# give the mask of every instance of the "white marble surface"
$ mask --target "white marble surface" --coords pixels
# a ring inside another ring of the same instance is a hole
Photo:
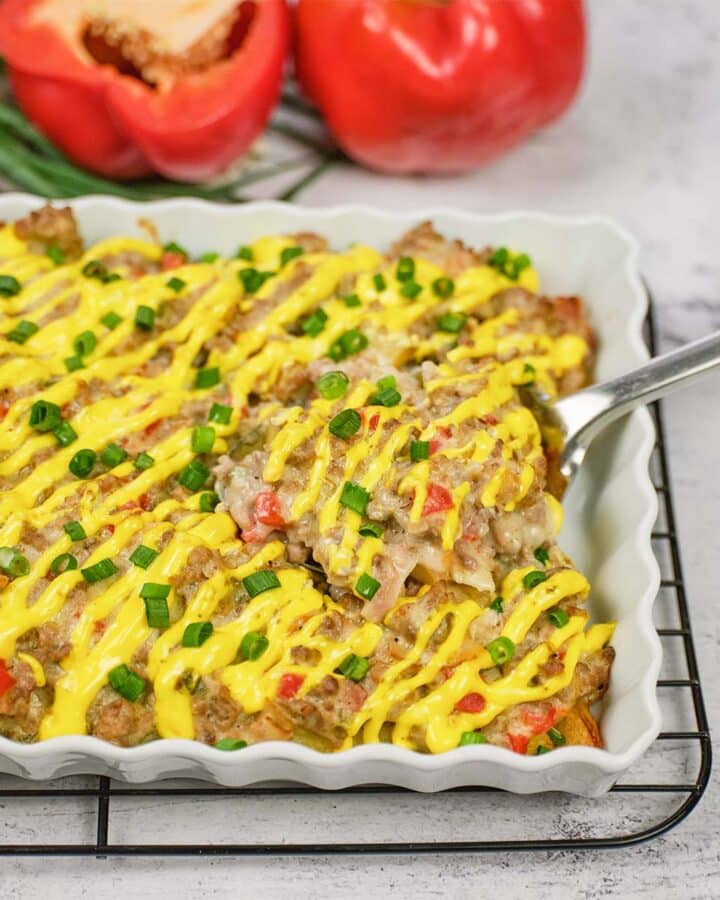
[[[590,73],[580,101],[568,118],[492,167],[463,180],[391,180],[338,167],[303,194],[303,202],[315,205],[356,199],[405,209],[437,202],[480,210],[532,207],[566,212],[602,212],[617,218],[635,232],[643,244],[643,267],[655,290],[665,346],[671,346],[720,326],[720,155],[720,2],[713,0],[589,0],[593,31]],[[646,845],[623,851],[475,857],[425,858],[234,860],[2,860],[0,882],[4,897],[162,897],[171,892],[177,897],[337,897],[360,893],[377,896],[530,898],[550,896],[641,898],[710,898],[720,896],[719,782],[715,777],[700,807],[671,834]],[[720,465],[720,420],[716,411],[720,375],[666,403],[679,529],[707,704],[716,739],[720,732],[720,640],[716,610],[720,512],[713,474]],[[340,829],[360,828],[372,818],[389,838],[390,811],[360,799],[323,798],[304,808],[292,801],[283,801],[292,829],[323,823],[325,811],[341,809]],[[437,821],[428,821],[428,807],[409,800],[405,805],[406,835],[450,834],[464,826],[484,827],[484,805],[457,797]],[[150,839],[183,838],[178,831],[188,807],[179,803],[174,813],[150,801],[123,806],[119,829]],[[70,830],[80,834],[92,821],[91,810],[80,804],[71,818],[59,808],[38,806],[18,820],[11,840],[26,840],[42,829],[57,841]],[[230,828],[241,840],[248,824],[271,815],[267,799],[241,808],[233,801],[193,807],[194,818],[206,822],[209,836]],[[565,809],[569,829],[582,829],[583,806],[573,801]],[[634,801],[630,794],[621,813],[632,821]]]

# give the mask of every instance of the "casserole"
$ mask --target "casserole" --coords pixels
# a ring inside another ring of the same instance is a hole
[[[211,249],[207,245],[198,247],[198,241],[192,234],[173,228],[167,219],[163,220],[162,211],[172,209],[165,204],[158,204],[154,209],[144,208],[145,213],[149,210],[151,218],[162,235],[164,240],[171,238],[187,245],[193,254],[199,253],[210,249],[227,253],[237,245],[262,234],[313,230],[330,235],[334,245],[344,247],[349,241],[362,241],[365,235],[372,234],[374,243],[382,245],[388,242],[402,231],[402,217],[389,217],[385,219],[381,216],[376,219],[367,220],[368,212],[364,220],[366,230],[364,235],[359,228],[353,232],[347,225],[354,225],[363,220],[362,216],[351,211],[343,218],[342,212],[316,215],[304,212],[286,210],[286,221],[273,220],[271,215],[282,215],[282,208],[275,205],[259,205],[236,210],[223,210],[210,208],[206,211],[211,220],[221,221],[223,216],[228,216],[232,211],[236,219],[224,235],[214,230]],[[501,243],[529,249],[534,258],[544,263],[543,249],[538,250],[537,245],[542,243],[536,234],[536,241],[530,240],[527,233],[523,234],[522,229],[508,229],[509,219],[504,223],[506,227],[504,233],[495,234],[489,229],[483,232],[478,221],[476,228],[471,229],[467,222],[463,222],[463,217],[458,216],[456,221],[440,213],[431,216],[441,231],[467,239],[469,243],[476,245],[486,242],[496,244]],[[607,281],[607,287],[611,290],[617,291],[617,286],[613,285],[610,273],[625,273],[627,266],[627,257],[630,252],[629,247],[620,239],[613,248],[615,255],[613,259],[609,250],[602,264]],[[562,231],[562,226],[555,222],[556,234],[551,236],[549,224],[543,229],[546,245],[555,244],[562,245],[573,263],[578,263],[582,242],[576,241],[574,245]],[[80,201],[77,208],[81,223],[81,229],[85,237],[92,242],[101,236],[82,213],[91,211],[92,205],[101,201]],[[209,222],[200,215],[194,215],[194,209],[200,209],[189,203],[186,211],[188,215],[180,213],[181,204],[175,207],[179,214],[177,220],[194,226],[201,222],[204,227],[200,229],[207,234]],[[245,768],[245,759],[251,760],[262,746],[269,752],[274,752],[275,743],[253,746],[243,752],[242,759],[233,760],[233,769],[241,770]],[[611,614],[610,617],[618,621],[618,639],[614,642],[620,656],[619,648],[622,644],[621,634],[625,622],[630,620],[619,614],[621,610],[608,602],[604,611]],[[583,284],[558,285],[556,289],[581,293],[589,299],[591,311],[593,307],[593,285],[590,279],[588,291]],[[112,234],[129,234],[136,230],[128,219],[123,220],[114,214]],[[650,432],[646,421],[644,433],[645,443],[641,440],[634,459],[642,458],[643,452],[646,456],[649,449],[648,441]],[[560,759],[565,756],[583,751],[590,752],[590,748],[567,747],[551,755]],[[633,636],[634,645],[632,654],[636,661],[642,650],[643,643],[641,633]],[[652,508],[643,510],[645,517],[642,522],[647,528],[648,536],[653,514]],[[381,748],[355,747],[350,751],[339,754],[341,758],[349,758],[360,750],[377,750]],[[608,751],[598,751],[613,756],[612,735],[607,730],[605,735]],[[587,279],[588,271],[592,272],[593,257],[585,260],[587,270],[577,273]],[[150,744],[124,753],[131,754],[141,750],[148,753],[154,745]],[[552,291],[555,287],[541,271],[541,278],[545,283],[546,287]],[[243,228],[243,217],[247,223],[252,222],[252,234]],[[57,740],[65,740],[65,738],[51,740],[40,745],[50,747]],[[638,286],[630,279],[630,294],[634,292]],[[595,225],[597,234],[607,229],[603,225]],[[584,567],[590,571],[592,582],[592,559]],[[456,750],[442,755],[448,758],[458,754]],[[323,228],[322,222],[324,215],[328,215],[329,219]],[[612,345],[613,350],[618,347],[619,340],[617,338]],[[607,338],[601,332],[601,347]],[[609,470],[610,482],[613,481],[613,468]],[[121,208],[125,209],[129,214],[131,208],[121,204]],[[14,218],[21,214],[24,210],[18,210],[12,217]],[[626,501],[628,496],[627,489],[622,489]],[[291,756],[295,748],[288,748],[287,753]],[[634,569],[642,568],[636,559]],[[223,760],[219,767],[228,769]],[[379,235],[381,222],[385,231]],[[604,314],[601,326],[609,317]],[[414,215],[411,221],[416,223],[418,216]],[[169,748],[169,743],[165,740],[162,745]],[[487,748],[486,753],[493,753],[492,748]],[[637,724],[639,716],[635,715],[634,723]],[[244,780],[256,780],[251,777],[247,778],[243,775]],[[552,773],[553,767],[549,766],[547,772]],[[627,342],[632,345],[632,334]],[[638,549],[638,556],[642,557],[641,549]],[[642,609],[644,604],[640,604],[636,609]],[[589,225],[579,231],[587,231]],[[574,550],[574,555],[578,557],[578,550]],[[602,584],[602,568],[599,572]],[[394,232],[390,231],[390,226],[394,226]],[[228,247],[228,241],[232,241],[232,246]],[[654,500],[654,495],[650,489],[650,495]],[[651,645],[652,641],[649,637],[647,643]],[[612,720],[608,710],[608,721]],[[599,365],[602,367],[602,354]],[[438,787],[446,786],[439,782]],[[150,585],[156,589],[159,585]],[[398,783],[410,783],[402,780]],[[649,514],[650,523],[646,522]],[[448,749],[446,744],[441,749]],[[651,713],[649,720],[654,719]],[[471,748],[474,754],[477,749]],[[87,203],[87,211],[83,208]],[[463,753],[468,749],[463,747]],[[168,772],[158,774],[172,774]],[[637,313],[634,320],[637,322]],[[54,734],[51,728],[50,734]],[[573,517],[571,512],[569,518]]]

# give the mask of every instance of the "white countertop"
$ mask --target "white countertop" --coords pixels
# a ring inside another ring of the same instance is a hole
[[[435,203],[481,210],[532,208],[574,213],[601,212],[618,219],[637,235],[643,246],[642,264],[658,302],[664,347],[668,348],[720,326],[720,4],[715,0],[589,0],[593,32],[590,72],[580,101],[568,117],[508,157],[467,179],[392,180],[338,165],[303,193],[301,202],[314,205],[355,200],[406,209]],[[444,857],[275,859],[2,860],[1,886],[4,897],[165,897],[279,897],[315,898],[349,896],[534,898],[548,896],[704,899],[720,895],[719,792],[716,776],[696,812],[667,836],[639,847],[618,851]],[[720,415],[716,414],[720,376],[715,376],[665,404],[680,538],[706,701],[720,758],[720,635],[716,610],[720,537],[720,508],[712,474],[720,467]],[[149,799],[126,808],[127,836],[139,827],[147,839],[184,838],[174,830],[182,819],[183,803],[173,812]],[[361,829],[370,816],[382,824],[384,805],[358,798],[328,797],[299,813],[306,829],[323,820],[323,809],[342,809],[346,829]],[[225,820],[242,841],[243,823],[265,816],[270,799],[238,809],[238,800],[197,806],[197,816],[207,816],[209,833]],[[51,827],[60,841],[68,819],[57,807],[40,804],[11,829],[13,841],[31,840],[34,832]],[[486,827],[481,806],[459,796],[442,828],[476,823],[476,833]],[[412,801],[407,802],[408,834],[428,835],[435,826]],[[91,807],[79,805],[74,824],[92,821]],[[296,802],[285,800],[287,814],[297,822]],[[634,795],[628,795],[622,814],[631,816]],[[0,817],[7,824],[11,813],[0,805]]]

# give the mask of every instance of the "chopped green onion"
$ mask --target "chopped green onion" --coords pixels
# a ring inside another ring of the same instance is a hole
[[[152,467],[155,461],[151,455],[143,451],[137,455],[134,461],[134,466],[137,470],[144,471]]]
[[[552,727],[547,731],[547,735],[556,747],[562,746],[566,744],[566,739],[564,735],[556,728]]]
[[[254,268],[250,267],[238,271],[237,275],[242,284],[247,294],[252,294],[258,291],[268,279],[272,277],[274,273],[270,272],[260,272]]]
[[[211,491],[202,493],[199,500],[199,507],[200,511],[209,513],[213,512],[219,503],[220,499],[217,493]]]
[[[244,659],[251,661],[257,660],[265,653],[269,646],[269,640],[265,635],[255,631],[251,631],[244,635],[240,645],[240,653]]]
[[[65,572],[65,571],[76,570],[78,567],[78,563],[76,557],[69,553],[65,553],[56,557],[50,564],[50,572],[56,576]]]
[[[167,629],[170,625],[170,615],[167,600],[163,597],[143,597],[144,601],[147,623],[150,628]]]
[[[343,298],[346,307],[351,308],[356,308],[361,306],[362,302],[359,296],[355,293],[347,295]]]
[[[353,681],[358,682],[364,679],[369,670],[369,662],[366,658],[360,657],[354,654],[350,654],[342,661],[337,670],[341,674]]]
[[[378,273],[373,276],[373,281],[376,292],[383,292],[387,287],[387,283],[385,277],[380,273]]]
[[[65,524],[63,528],[66,533],[74,542],[84,540],[87,536],[84,528],[80,522],[72,521]]]
[[[412,280],[414,278],[415,270],[415,261],[410,257],[401,257],[398,261],[395,274],[398,281],[405,282]]]
[[[383,390],[389,388],[397,388],[397,382],[395,376],[389,375],[381,378],[376,382],[376,386],[379,390]]]
[[[73,443],[78,437],[77,433],[69,423],[63,421],[53,429],[53,433],[59,445],[65,447]]]
[[[501,247],[494,250],[487,262],[488,265],[501,271],[503,270],[510,257],[508,249],[504,247]]]
[[[81,569],[81,573],[84,579],[90,583],[96,583],[110,577],[119,571],[111,559],[106,558],[88,567]]]
[[[523,586],[527,589],[532,589],[547,580],[548,576],[546,573],[538,570],[534,570],[527,573],[523,578]]]
[[[7,340],[22,345],[24,345],[28,339],[38,332],[39,328],[36,324],[28,320],[22,320],[18,325],[7,334]]]
[[[359,527],[358,532],[362,537],[369,537],[380,538],[384,531],[383,527],[379,523],[371,522],[366,522]]]
[[[523,373],[531,375],[534,378],[536,374],[536,369],[533,365],[529,363],[525,363],[523,367]]]
[[[26,557],[19,551],[11,547],[0,547],[0,571],[14,578],[24,576],[28,574],[30,570],[30,564]]]
[[[501,635],[487,644],[486,648],[492,660],[495,665],[502,665],[506,663],[514,657],[516,649],[514,642],[510,638]]]
[[[428,459],[430,455],[430,442],[428,441],[413,440],[410,444],[410,455],[411,461],[416,462]]]
[[[178,293],[183,290],[186,286],[186,282],[182,279],[176,276],[172,276],[166,283],[166,286],[174,292]]]
[[[136,673],[129,669],[127,665],[121,664],[110,671],[108,676],[111,687],[124,698],[130,701],[134,702],[138,700],[144,692],[146,688],[146,683],[144,679]]]
[[[394,387],[391,387],[380,390],[369,397],[367,403],[372,406],[378,405],[385,407],[392,407],[398,405],[402,399],[401,394]]]
[[[503,598],[500,596],[498,596],[490,603],[489,608],[498,614],[502,614],[503,610]]]
[[[333,435],[343,440],[347,440],[358,432],[361,426],[362,421],[358,412],[353,409],[345,409],[333,417],[329,423],[328,428]]]
[[[290,246],[282,249],[280,256],[280,264],[282,268],[293,259],[303,255],[304,249],[300,246]]]
[[[218,260],[220,254],[216,252],[210,252],[203,253],[198,259],[198,262],[205,263],[212,263]]]
[[[111,311],[101,317],[101,322],[110,330],[115,330],[123,321],[122,317],[115,312]]]
[[[36,430],[42,432],[46,432],[51,431],[59,425],[62,420],[61,408],[56,404],[49,401],[39,400],[32,404],[29,421],[29,425]]]
[[[487,743],[487,739],[484,734],[474,731],[467,731],[462,733],[460,740],[458,744],[459,747],[463,746],[485,744]]]
[[[92,331],[86,330],[77,336],[73,342],[73,348],[76,354],[82,358],[90,354],[96,348],[97,342],[96,337]]]
[[[549,553],[547,549],[543,547],[538,547],[534,552],[534,556],[536,560],[542,564],[543,566],[547,566],[549,559]]]
[[[239,739],[227,738],[223,738],[215,744],[215,748],[222,751],[235,751],[244,749],[248,746],[246,741]]]
[[[211,451],[215,441],[216,432],[212,426],[200,425],[193,428],[191,443],[193,452],[198,453],[206,453]]]
[[[149,331],[153,329],[155,322],[155,310],[147,305],[139,305],[135,314],[135,325],[142,330]]]
[[[129,559],[132,564],[143,569],[147,569],[157,557],[160,552],[143,544],[139,544],[130,556]]]
[[[302,323],[302,330],[308,335],[312,337],[316,337],[324,330],[328,317],[324,310],[320,309],[316,309]]]
[[[369,342],[367,337],[363,333],[356,329],[351,329],[340,336],[330,347],[327,355],[335,361],[340,361],[345,359],[349,356],[359,353],[367,347]]]
[[[7,297],[15,296],[21,291],[22,287],[18,279],[11,275],[0,274],[0,296]]]
[[[196,491],[203,487],[210,474],[210,470],[199,460],[192,460],[180,473],[176,478],[179,484],[191,491]]]
[[[543,745],[538,745],[536,752],[536,755],[542,755],[551,752],[551,749]]]
[[[99,261],[95,260],[91,260],[84,265],[81,271],[84,277],[93,278],[104,284],[120,280],[120,275],[109,271],[105,265]]]
[[[367,490],[357,483],[347,481],[343,486],[340,497],[340,504],[364,516],[370,499],[370,495]]]
[[[410,299],[415,299],[422,290],[422,285],[414,281],[410,280],[411,281],[405,281],[400,289],[400,293],[404,296]]]
[[[76,371],[83,368],[84,364],[82,358],[76,355],[77,356],[73,356],[65,358],[64,361],[67,371],[70,372]]]
[[[454,284],[453,280],[447,277],[439,277],[432,282],[432,289],[436,296],[445,299],[451,296],[454,291]]]
[[[200,389],[209,389],[219,384],[221,379],[219,367],[212,367],[198,370],[195,381],[195,388]]]
[[[560,608],[556,608],[548,611],[548,617],[552,623],[557,628],[562,628],[566,626],[570,620],[569,614]]]
[[[113,468],[120,464],[126,459],[128,455],[127,451],[116,443],[111,443],[100,453],[101,462],[109,468]]]
[[[275,589],[281,586],[278,577],[274,571],[268,569],[256,572],[243,578],[242,583],[250,597],[253,598],[268,590]]]
[[[147,582],[142,585],[139,596],[144,599],[166,599],[169,595],[172,587],[168,584],[164,584]]]
[[[531,258],[526,254],[520,254],[513,258],[508,249],[504,247],[500,247],[493,252],[489,259],[487,264],[496,269],[511,280],[517,281],[522,271],[531,266]]]
[[[168,253],[173,253],[181,255],[189,259],[189,254],[187,250],[176,242],[172,241],[163,246],[163,252]]]
[[[252,262],[254,258],[253,250],[250,246],[246,245],[239,246],[239,248],[235,256],[238,260],[239,259]]]
[[[232,407],[230,406],[217,403],[213,403],[209,413],[208,420],[215,423],[226,425],[230,423],[232,412]]]
[[[381,586],[379,581],[378,581],[367,573],[360,574],[360,576],[355,586],[355,592],[360,596],[366,600],[371,601]]]
[[[437,329],[442,332],[453,334],[458,334],[464,327],[467,320],[467,316],[463,314],[451,313],[446,313],[438,317],[437,322]]]
[[[324,374],[317,381],[316,386],[319,393],[324,399],[333,400],[342,397],[347,391],[349,384],[349,379],[342,371],[332,371]]]
[[[201,647],[211,636],[214,630],[212,622],[199,622],[188,625],[184,630],[181,643],[183,647]]]
[[[91,449],[82,449],[77,451],[70,461],[69,465],[69,469],[72,474],[79,478],[86,478],[90,475],[96,463],[97,455],[95,451]]]
[[[65,252],[57,245],[48,245],[46,249],[46,254],[55,265],[58,266],[63,264],[65,260]]]

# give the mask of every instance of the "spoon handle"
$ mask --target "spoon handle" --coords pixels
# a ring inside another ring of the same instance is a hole
[[[564,423],[567,437],[564,455],[567,464],[574,470],[581,461],[584,451],[595,436],[609,424],[638,405],[645,404],[702,375],[720,365],[720,330],[650,361],[628,373],[584,390],[559,401],[556,408]]]

